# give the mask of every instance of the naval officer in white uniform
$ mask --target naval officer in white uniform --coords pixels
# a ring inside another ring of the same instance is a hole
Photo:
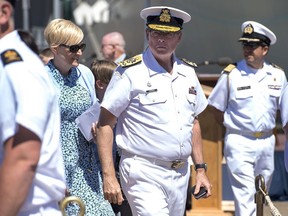
[[[176,58],[175,51],[182,38],[182,25],[191,19],[190,15],[179,9],[163,6],[144,8],[139,15],[146,21],[146,37],[148,41],[148,48],[141,54],[130,59],[120,62],[120,66],[116,69],[106,91],[101,106],[101,111],[98,125],[97,142],[103,173],[104,197],[112,203],[121,203],[123,199],[119,185],[115,177],[112,155],[113,129],[117,118],[116,142],[121,150],[120,175],[122,189],[129,202],[133,215],[150,216],[179,216],[184,214],[189,176],[190,176],[190,167],[187,160],[191,155],[196,168],[196,194],[203,185],[208,191],[205,197],[209,197],[211,193],[211,186],[206,175],[207,165],[204,160],[202,152],[201,130],[197,117],[207,107],[207,101],[194,70],[195,64],[189,61]]]
[[[58,106],[58,100],[51,82],[42,62],[39,58],[20,38],[17,31],[14,30],[13,9],[15,1],[10,1],[0,0],[1,21],[0,24],[0,52],[1,56],[0,63],[0,139],[0,215],[35,216],[60,216],[62,215],[59,209],[59,201],[64,198],[66,186],[64,176],[64,168],[60,142],[60,114]]]
[[[267,187],[271,182],[272,176],[274,169],[274,154],[275,138],[273,131],[276,121],[276,114],[279,107],[279,100],[281,92],[287,81],[285,75],[284,71],[275,65],[264,60],[269,51],[270,45],[276,44],[276,36],[271,30],[259,23],[254,21],[246,21],[241,25],[242,35],[239,41],[242,43],[244,59],[234,64],[228,65],[224,70],[211,94],[208,99],[209,105],[214,106],[216,116],[220,123],[224,123],[226,129],[224,153],[227,164],[229,178],[235,199],[235,216],[252,216],[256,215],[256,207],[254,199],[255,189],[255,177],[260,174],[264,177]]]

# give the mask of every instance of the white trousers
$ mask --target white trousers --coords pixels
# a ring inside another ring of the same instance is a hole
[[[120,179],[122,188],[124,193],[127,198],[131,208],[133,216],[184,216],[187,193],[187,189],[190,173],[190,169],[187,162],[184,167],[177,169],[172,169],[154,164],[150,161],[148,161],[139,157],[128,157],[122,154],[120,166]]]
[[[224,153],[227,165],[228,174],[234,196],[235,210],[235,216],[256,216],[256,204],[254,198],[256,192],[255,183],[255,177],[261,174],[264,178],[268,190],[271,183],[273,171],[274,171],[274,158],[275,136],[273,135],[263,138],[249,138],[234,134],[226,134],[225,139]]]

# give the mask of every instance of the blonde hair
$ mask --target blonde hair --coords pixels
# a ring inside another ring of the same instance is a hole
[[[83,40],[84,36],[84,34],[80,27],[79,27],[75,24],[69,20],[61,19],[55,19],[51,21],[50,21],[46,27],[44,31],[44,36],[46,40],[50,47],[57,46],[61,44],[69,45],[73,45],[78,44]]]
[[[94,76],[95,80],[95,81],[100,80],[102,83],[107,84],[110,82],[112,75],[112,74],[114,70],[117,66],[117,65],[114,61],[104,60],[94,60],[91,65],[91,70]]]

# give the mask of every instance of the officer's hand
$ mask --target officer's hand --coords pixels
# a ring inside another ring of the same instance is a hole
[[[202,198],[207,198],[211,196],[212,194],[212,183],[211,185],[205,171],[204,170],[200,170],[196,172],[196,185],[194,193],[196,194],[200,191],[200,187],[202,186],[206,188],[207,190],[207,194]]]

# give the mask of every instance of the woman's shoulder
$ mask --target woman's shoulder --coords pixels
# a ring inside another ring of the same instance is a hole
[[[85,77],[83,78],[94,79],[93,73],[92,72],[90,68],[85,65],[81,64],[79,64],[77,68],[81,75]]]
[[[91,69],[85,65],[83,64],[79,64],[78,66],[78,70],[79,69],[81,73],[92,73]]]

